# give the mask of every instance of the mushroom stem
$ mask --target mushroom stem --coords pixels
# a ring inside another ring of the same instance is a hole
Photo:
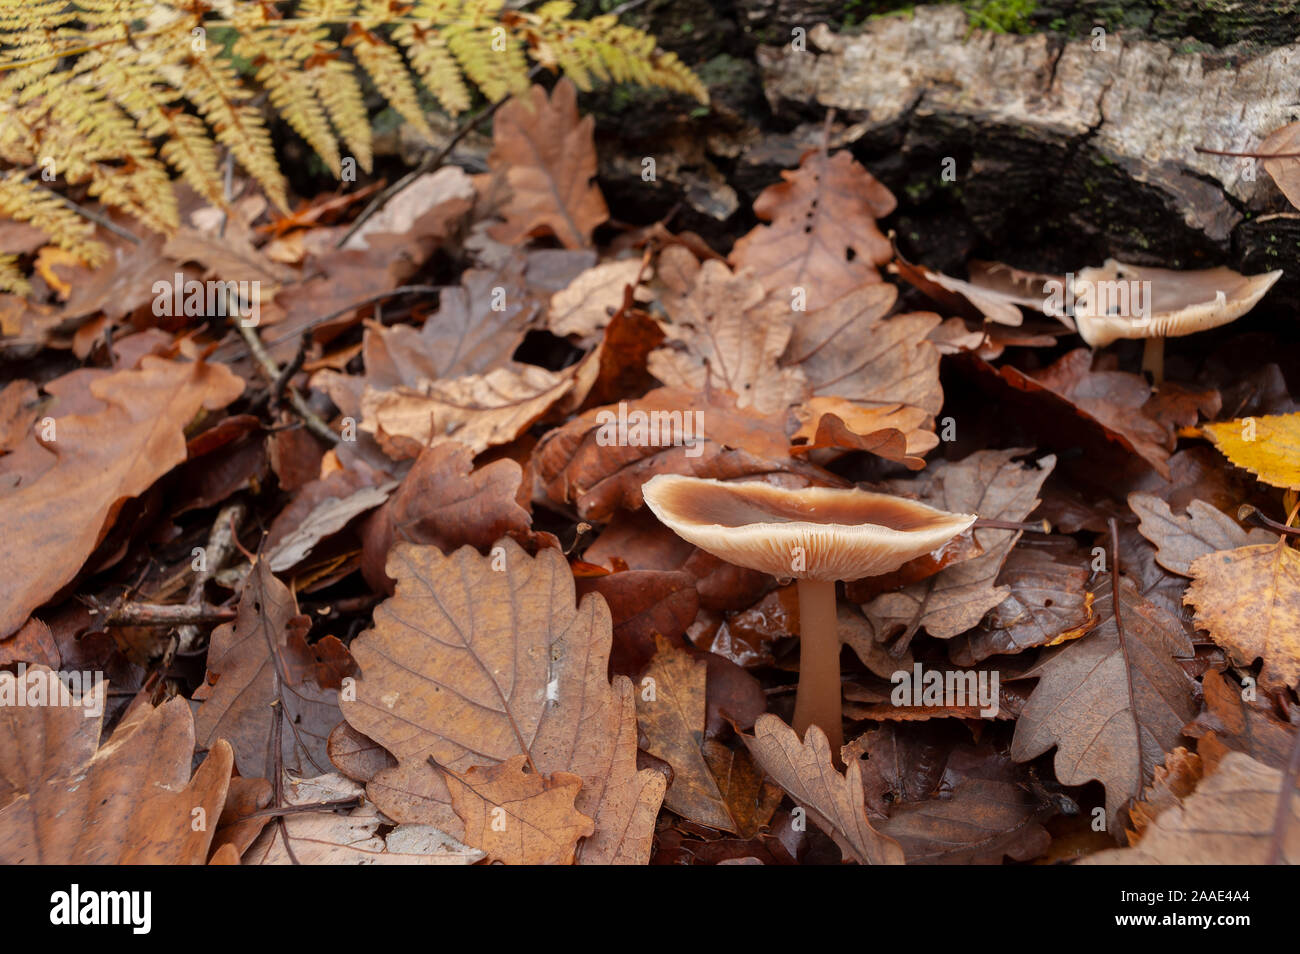
[[[1153,382],[1157,385],[1163,383],[1164,375],[1164,337],[1147,337],[1144,342],[1144,351],[1142,365],[1142,370],[1151,373]]]
[[[808,726],[815,724],[823,730],[829,740],[832,758],[837,768],[843,768],[840,750],[843,745],[840,670],[840,647],[836,610],[836,593],[834,581],[798,579],[800,646],[800,668],[794,715],[794,728],[802,739]]]

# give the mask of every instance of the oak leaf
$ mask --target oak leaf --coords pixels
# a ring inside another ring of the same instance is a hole
[[[1179,743],[1183,727],[1197,712],[1193,683],[1177,661],[1193,656],[1193,648],[1179,620],[1143,598],[1127,577],[1120,578],[1120,631],[1109,578],[1104,578],[1095,593],[1094,609],[1102,622],[1089,634],[1046,651],[1024,676],[1039,679],[1016,724],[1010,755],[1018,761],[1027,761],[1056,746],[1055,767],[1057,779],[1064,785],[1081,785],[1096,778],[1105,786],[1108,830],[1119,833],[1118,814],[1131,799],[1137,799],[1166,754]]]
[[[453,807],[464,823],[467,841],[484,851],[489,859],[512,864],[572,864],[578,840],[593,835],[594,821],[576,810],[574,801],[582,785],[581,777],[567,772],[557,772],[547,777],[524,771],[529,756],[520,754],[492,767],[471,766],[462,776],[448,771],[446,777]]]
[[[1191,500],[1184,515],[1174,515],[1168,503],[1155,495],[1135,493],[1128,496],[1129,507],[1140,519],[1139,531],[1158,548],[1156,560],[1169,571],[1184,576],[1192,576],[1191,566],[1198,558],[1217,551],[1234,549],[1253,544],[1260,545],[1273,542],[1276,536],[1259,527],[1246,531],[1232,518],[1202,500]]]
[[[241,775],[274,778],[274,720],[281,717],[282,764],[296,775],[325,773],[330,765],[326,745],[331,730],[341,721],[336,690],[321,685],[315,670],[316,659],[305,639],[311,620],[297,614],[293,594],[273,575],[266,560],[259,560],[246,578],[240,598],[237,619],[214,630],[208,655],[206,681],[192,696],[199,702],[195,719],[200,748],[209,748],[221,738],[230,740]],[[346,662],[347,651],[339,645]]]
[[[787,303],[765,298],[762,286],[747,274],[733,274],[723,263],[711,259],[695,269],[689,289],[678,295],[666,296],[663,303],[671,321],[664,325],[665,345],[649,355],[647,369],[667,387],[698,391],[715,386],[737,394],[737,408],[753,407],[763,414],[778,414],[804,397],[807,389],[800,369],[776,366],[790,339],[794,315]],[[674,252],[694,263],[693,257],[678,245],[664,252],[665,257]]]
[[[195,725],[186,699],[176,697],[155,709],[139,699],[107,741],[96,750],[103,719],[76,705],[0,706],[0,864],[204,864],[231,778],[232,750],[224,740],[216,742],[191,779]],[[29,669],[25,678],[51,679],[53,674],[42,666]],[[198,807],[209,823],[197,829],[192,823]],[[103,682],[93,691],[106,695],[109,686]]]
[[[171,361],[147,355],[138,370],[124,370],[95,377],[88,385],[88,410],[56,418],[36,476],[21,473],[18,452],[0,458],[0,565],[8,569],[0,578],[0,638],[20,627],[30,612],[71,581],[112,524],[125,500],[139,495],[187,457],[184,429],[201,409],[216,410],[232,402],[243,391],[243,382],[223,366]]]
[[[356,808],[340,811],[295,812],[284,816],[282,830],[279,825],[269,825],[243,855],[240,863],[254,865],[324,864],[331,865],[467,865],[483,858],[483,853],[462,844],[430,825],[400,825],[390,828],[374,806],[362,799],[364,788],[336,773],[306,779],[286,777],[284,798],[287,805],[295,806],[356,798],[362,801]],[[379,833],[383,825],[387,834]]]
[[[467,546],[446,557],[436,547],[397,543],[390,552],[386,572],[396,580],[396,594],[374,610],[374,627],[354,640],[351,649],[361,668],[354,701],[343,701],[344,715],[353,728],[390,751],[398,766],[378,772],[368,783],[368,795],[385,814],[398,821],[433,824],[457,838],[473,838],[455,809],[444,771],[462,776],[472,767],[489,768],[523,755],[539,776],[568,772],[582,779],[575,808],[595,822],[595,833],[579,847],[582,862],[646,862],[665,780],[656,770],[636,770],[636,726],[631,682],[620,676],[609,682],[607,668],[611,636],[609,612],[600,598],[590,594],[577,605],[569,566],[559,551],[546,549],[531,557],[509,538],[500,541],[501,559],[485,558]]]
[[[1203,694],[1206,708],[1183,730],[1186,734],[1199,740],[1198,751],[1208,765],[1215,763],[1228,751],[1240,751],[1271,767],[1281,769],[1285,766],[1300,725],[1286,723],[1262,700],[1245,698],[1243,688],[1216,670],[1209,670],[1202,679]]]
[[[1148,825],[1141,840],[1133,847],[1100,852],[1081,860],[1082,865],[1266,865],[1275,846],[1278,850],[1275,863],[1300,865],[1300,794],[1292,790],[1288,795],[1289,804],[1278,817],[1283,773],[1236,751],[1226,755],[1216,771],[1206,777],[1189,797],[1159,813]]]
[[[1259,678],[1260,686],[1271,689],[1300,685],[1300,555],[1288,545],[1284,536],[1272,544],[1246,546],[1201,556],[1190,565],[1193,579],[1184,597],[1184,604],[1196,607],[1196,624],[1227,650],[1236,664],[1249,667],[1257,657],[1264,659]]]
[[[575,86],[567,79],[561,79],[548,99],[545,89],[535,84],[528,92],[529,103],[512,100],[499,110],[493,122],[494,146],[488,158],[489,167],[508,184],[512,195],[502,211],[506,221],[489,230],[495,240],[509,244],[522,244],[529,236],[551,233],[568,249],[590,246],[592,230],[608,218],[608,210],[598,187],[591,181],[597,172],[597,159],[593,139],[594,119],[590,116],[579,119]]]
[[[825,734],[816,726],[810,726],[801,743],[794,730],[772,714],[763,714],[755,724],[753,738],[743,737],[756,762],[798,804],[806,810],[812,821],[837,843],[845,857],[862,864],[904,864],[904,854],[898,843],[876,830],[867,819],[861,764],[851,762],[844,773],[837,772],[832,765],[830,747]]]
[[[826,150],[806,151],[797,169],[781,171],[783,182],[767,187],[753,204],[756,217],[771,224],[758,226],[737,241],[728,259],[738,268],[751,268],[774,298],[789,307],[794,292],[804,291],[808,310],[818,309],[863,283],[881,281],[876,267],[890,260],[893,249],[875,223],[896,208],[896,198],[844,149],[831,156]]]
[[[575,384],[570,374],[553,372],[534,365],[515,364],[453,379],[427,381],[421,389],[402,387],[386,390],[367,389],[362,398],[362,430],[373,435],[387,455],[395,459],[414,458],[425,447],[453,440],[468,446],[477,454],[492,446],[509,443],[568,394]]]
[[[661,387],[636,400],[590,410],[545,435],[534,450],[533,464],[542,496],[559,505],[573,505],[584,520],[605,520],[618,509],[637,509],[642,505],[641,486],[656,473],[673,473],[721,479],[780,474],[794,486],[841,482],[825,470],[789,456],[789,442],[782,423],[751,409],[737,409],[733,396],[721,391],[704,394]],[[690,422],[692,446],[672,443],[672,437],[642,441],[633,430],[637,420]],[[618,434],[620,414],[631,422],[625,439]]]

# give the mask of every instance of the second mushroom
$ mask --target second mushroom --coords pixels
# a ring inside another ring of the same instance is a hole
[[[674,475],[657,475],[643,486],[644,501],[659,520],[687,541],[723,561],[798,582],[800,662],[793,728],[802,736],[809,725],[816,724],[826,733],[837,760],[842,741],[840,650],[836,609],[836,581],[849,581],[893,572],[910,560],[932,552],[971,526],[977,516],[945,512],[909,499],[852,489],[820,488],[787,489],[760,482],[730,482]]]

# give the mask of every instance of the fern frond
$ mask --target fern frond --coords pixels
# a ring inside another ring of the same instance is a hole
[[[215,57],[210,50],[190,53],[188,61],[186,95],[202,116],[215,131],[218,141],[229,147],[244,169],[254,177],[281,211],[288,213],[286,186],[276,161],[269,134],[258,111],[245,104],[252,95],[240,85],[230,60]]]
[[[479,88],[488,99],[495,100],[524,91],[528,86],[528,68],[525,60],[520,36],[498,22],[503,0],[463,0],[458,18],[445,29],[447,45],[467,77]]]
[[[420,78],[424,86],[434,95],[445,110],[454,116],[469,109],[471,101],[470,94],[442,31],[427,25],[402,23],[393,32],[394,39],[405,48],[412,67]],[[453,0],[421,0],[412,13],[429,24],[442,22],[457,11],[459,4]]]
[[[17,256],[10,254],[0,254],[0,291],[24,296],[30,293],[31,287],[29,283],[17,266]]]
[[[344,43],[349,47],[359,63],[394,110],[416,129],[426,140],[432,141],[435,137],[419,104],[417,91],[400,53],[386,42],[379,34],[366,29],[360,23],[352,23]]]
[[[46,234],[54,244],[76,255],[90,266],[101,264],[107,258],[107,248],[92,239],[94,226],[69,208],[53,193],[36,183],[26,179],[15,170],[0,178],[0,216],[29,223]]]

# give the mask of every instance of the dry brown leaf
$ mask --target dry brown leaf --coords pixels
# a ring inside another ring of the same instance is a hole
[[[1271,544],[1247,546],[1201,556],[1190,565],[1193,579],[1184,597],[1185,604],[1196,608],[1196,624],[1229,652],[1236,665],[1250,666],[1256,657],[1264,659],[1258,682],[1267,690],[1300,685],[1300,555],[1288,545],[1285,536]]]
[[[812,396],[794,411],[802,426],[792,435],[792,441],[805,441],[795,447],[800,453],[829,448],[864,451],[905,464],[909,469],[918,470],[925,466],[923,455],[938,445],[940,439],[930,429],[933,417],[921,408],[901,405],[864,407],[839,396]]]
[[[768,826],[784,797],[783,791],[765,777],[754,761],[747,748],[733,749],[713,739],[707,739],[703,746],[704,756],[726,804],[728,813],[735,822],[741,838],[752,838]]]
[[[608,210],[598,187],[591,181],[598,170],[593,138],[594,120],[590,115],[579,119],[574,85],[567,79],[560,79],[548,100],[545,89],[535,84],[529,91],[530,104],[512,100],[499,110],[493,122],[494,147],[488,158],[489,167],[508,184],[511,195],[502,212],[506,221],[489,230],[493,239],[508,244],[521,244],[533,235],[552,234],[568,249],[590,246],[592,230],[608,218]]]
[[[734,392],[738,408],[754,407],[759,413],[778,414],[805,397],[807,389],[800,369],[776,366],[790,339],[795,313],[781,300],[765,299],[762,285],[745,273],[733,275],[725,264],[712,259],[697,267],[689,291],[665,298],[664,306],[672,322],[664,325],[665,345],[649,355],[648,370],[668,387],[702,392],[708,386]],[[664,258],[674,254],[695,261],[681,246],[665,249]]]
[[[578,775],[560,771],[546,777],[524,770],[530,757],[520,754],[491,767],[472,766],[463,774],[445,773],[453,807],[464,823],[466,841],[484,851],[489,859],[511,864],[572,864],[578,840],[594,833],[594,821],[576,810],[574,803],[583,781]]]
[[[284,718],[281,735],[283,764],[296,775],[323,774],[330,766],[326,745],[330,732],[340,720],[336,690],[319,685],[314,669],[317,660],[305,640],[311,619],[297,615],[294,599],[288,588],[273,576],[266,560],[259,560],[246,578],[240,598],[237,619],[214,630],[208,656],[206,681],[192,696],[202,704],[197,708],[196,727],[200,748],[210,748],[223,738],[230,741],[241,776],[274,778],[273,724],[276,717]],[[277,698],[283,699],[282,706],[272,707]]]
[[[904,864],[904,854],[898,843],[874,829],[867,818],[861,764],[850,762],[845,773],[837,772],[832,765],[830,747],[825,735],[817,726],[810,726],[802,743],[794,730],[772,714],[763,714],[755,724],[753,739],[744,737],[751,754],[767,774],[782,787],[791,798],[807,812],[810,819],[838,844],[845,857],[862,864]]]
[[[187,458],[184,429],[201,409],[216,410],[232,402],[243,391],[243,382],[225,367],[198,362],[184,363],[146,356],[138,369],[100,375],[88,384],[93,410],[58,417],[43,448],[39,474],[23,473],[19,452],[0,457],[0,565],[8,569],[0,578],[0,637],[9,635],[25,622],[28,614],[72,579],[107,531],[124,501],[146,491],[157,479]]]
[[[482,858],[483,853],[462,844],[432,826],[418,825],[398,825],[382,835],[378,831],[386,822],[372,804],[365,802],[356,808],[344,811],[297,812],[285,816],[284,823],[288,836],[288,851],[285,845],[285,835],[278,825],[270,825],[243,855],[242,864],[265,865],[317,864],[322,865],[450,865],[470,864]],[[292,806],[362,797],[363,787],[336,773],[307,779],[287,777],[285,781],[285,803]]]
[[[885,638],[901,627],[907,641],[922,626],[932,636],[947,640],[977,626],[986,612],[1001,603],[1012,592],[1008,586],[995,584],[1006,557],[1019,538],[1021,532],[978,528],[972,532],[984,552],[977,557],[950,565],[937,574],[892,593],[882,594],[863,607],[867,616]],[[925,471],[917,480],[892,484],[890,490],[913,494],[929,505],[955,513],[975,513],[982,517],[1022,522],[1039,502],[1038,493],[1056,463],[1052,455],[1037,460],[1037,467],[1015,463],[1012,459],[1026,452],[1022,449],[975,452],[958,463],[942,462]]]
[[[1199,740],[1198,751],[1208,766],[1212,766],[1229,750],[1240,751],[1271,767],[1281,769],[1285,766],[1300,725],[1289,724],[1278,717],[1273,708],[1257,698],[1258,692],[1252,687],[1249,699],[1245,697],[1245,690],[1216,670],[1209,670],[1202,679],[1202,686],[1206,708],[1184,729],[1185,733]]]
[[[1027,761],[1056,746],[1055,776],[1063,785],[1081,785],[1096,778],[1105,786],[1109,831],[1119,833],[1119,812],[1151,782],[1155,768],[1180,741],[1182,728],[1197,712],[1194,685],[1177,661],[1193,656],[1193,648],[1179,620],[1143,598],[1126,576],[1120,579],[1120,610],[1123,639],[1116,625],[1111,581],[1105,576],[1096,588],[1094,608],[1101,622],[1092,633],[1048,650],[1025,676],[1039,680],[1016,725],[1011,754],[1018,761]]]
[[[643,302],[651,300],[648,291],[637,282],[642,272],[642,261],[636,257],[603,263],[583,272],[564,288],[551,297],[547,318],[548,327],[553,334],[563,337],[574,336],[585,346],[594,342],[609,323],[613,314],[623,307],[625,287],[634,285],[633,300]],[[651,277],[648,268],[646,278]]]
[[[1152,784],[1146,788],[1141,799],[1134,804],[1130,810],[1132,829],[1128,834],[1129,844],[1136,844],[1156,817],[1169,808],[1180,804],[1193,791],[1203,775],[1202,759],[1196,754],[1179,745],[1167,755],[1164,765],[1157,766],[1154,772]]]
[[[319,502],[295,527],[269,548],[264,557],[271,570],[279,572],[290,570],[307,558],[318,543],[340,531],[357,517],[384,504],[390,494],[398,485],[398,481],[388,481],[376,486],[363,486],[342,497],[327,497]]]
[[[660,637],[656,655],[644,672],[636,698],[639,729],[647,739],[643,750],[668,763],[675,771],[664,800],[664,806],[690,821],[723,831],[733,832],[737,829],[702,751],[706,717],[706,663]]]
[[[860,285],[881,280],[876,267],[892,258],[891,245],[876,225],[876,220],[891,213],[897,205],[894,196],[845,150],[829,155],[825,150],[810,150],[801,159],[799,169],[782,171],[783,182],[767,187],[753,204],[756,216],[771,225],[760,225],[737,241],[728,260],[738,268],[751,268],[774,298],[789,308],[798,289],[804,290],[807,310],[819,309]]]
[[[1191,566],[1199,558],[1210,553],[1252,545],[1272,544],[1277,536],[1259,527],[1246,531],[1232,518],[1202,500],[1191,500],[1184,515],[1174,515],[1168,503],[1155,495],[1135,493],[1128,495],[1129,508],[1140,518],[1139,531],[1159,549],[1155,560],[1169,571],[1184,576],[1192,576]]]
[[[1085,347],[1068,353],[1051,366],[1031,375],[1005,364],[998,369],[1002,378],[1016,388],[1031,394],[1046,392],[1104,430],[1107,437],[1143,459],[1165,479],[1170,478],[1168,440],[1170,433],[1167,427],[1141,412],[1151,396],[1151,387],[1141,375],[1117,371],[1092,371],[1093,352]]]
[[[1229,753],[1214,772],[1204,779],[1189,797],[1161,812],[1148,826],[1140,842],[1134,847],[1099,852],[1079,861],[1086,865],[1267,865],[1274,845],[1278,846],[1277,864],[1300,864],[1300,793],[1291,792],[1289,810],[1283,812],[1280,827],[1277,823],[1282,774],[1239,752]]]
[[[998,578],[998,584],[1010,588],[1008,597],[987,613],[977,629],[953,638],[947,645],[950,660],[960,666],[974,666],[993,655],[1021,652],[1031,647],[1054,645],[1081,637],[1092,629],[1098,621],[1093,609],[1093,595],[1087,586],[1091,570],[1080,554],[1060,553],[1060,560],[1051,550],[1021,546],[1012,550]]]
[[[572,772],[583,780],[575,808],[595,821],[595,834],[579,847],[583,863],[646,862],[665,780],[656,770],[636,770],[635,708],[630,680],[618,676],[611,687],[606,671],[610,642],[609,612],[599,597],[587,596],[576,606],[572,575],[562,554],[548,548],[531,557],[509,538],[500,541],[501,557],[483,557],[467,546],[446,557],[435,547],[399,543],[391,550],[386,571],[397,581],[396,594],[375,610],[375,626],[351,644],[361,670],[355,699],[342,705],[351,726],[387,749],[399,764],[372,777],[367,790],[379,809],[397,821],[433,824],[457,838],[467,836],[465,825],[453,809],[447,781],[428,761],[463,776],[472,766],[488,768],[525,754],[538,775]]]
[[[781,423],[752,409],[736,409],[733,396],[725,392],[697,393],[664,387],[621,405],[593,409],[544,435],[534,452],[533,463],[541,493],[556,505],[573,506],[584,520],[605,520],[618,509],[637,509],[642,505],[641,486],[656,473],[673,473],[721,479],[778,475],[795,487],[818,483],[837,484],[841,481],[815,465],[790,457],[788,439]],[[627,440],[618,441],[617,427],[620,414],[634,424],[638,415],[662,415],[654,420],[690,420],[692,438],[703,435],[700,443],[692,447],[662,439],[657,443],[633,444],[631,428]]]
[[[381,392],[367,387],[361,402],[363,418],[359,428],[373,435],[386,454],[395,459],[416,458],[422,449],[452,440],[470,447],[476,455],[489,447],[509,443],[570,392],[575,382],[571,374],[553,372],[533,365],[516,364],[480,374],[427,382],[421,390],[403,387]]]
[[[517,501],[522,472],[518,463],[504,458],[474,469],[472,451],[453,440],[423,451],[388,503],[373,517],[364,534],[363,572],[374,588],[392,593],[392,582],[383,571],[388,552],[394,540],[433,545],[448,553],[465,544],[484,551],[499,537],[509,535],[522,543],[529,539],[531,516]]]
[[[1292,155],[1288,158],[1274,159],[1264,159],[1261,164],[1293,206],[1300,210],[1300,159]],[[1300,121],[1282,127],[1269,134],[1260,145],[1257,151],[1262,154],[1291,154],[1300,153]]]
[[[187,701],[176,697],[155,709],[139,699],[105,744],[96,750],[103,720],[77,705],[0,706],[0,864],[204,864],[226,798],[232,764],[232,750],[223,740],[217,743],[191,779],[195,727]],[[53,674],[43,667],[32,667],[26,678],[49,679]],[[109,686],[102,682],[96,691],[106,694]],[[200,828],[193,824],[198,816],[207,820]]]

